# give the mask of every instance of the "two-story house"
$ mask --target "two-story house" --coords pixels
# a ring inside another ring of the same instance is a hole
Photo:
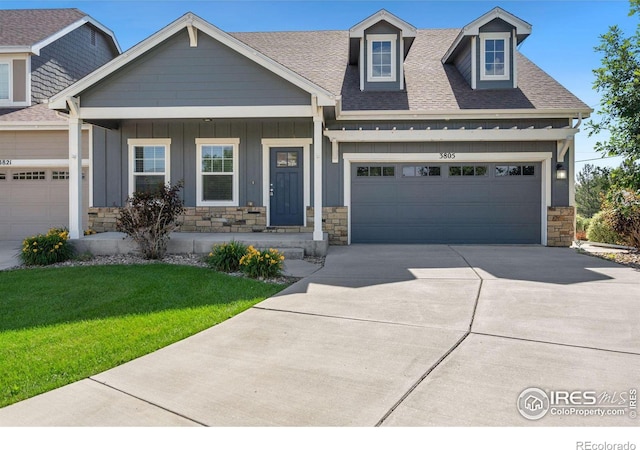
[[[50,109],[46,103],[50,97],[77,81],[120,54],[120,48],[112,32],[95,20],[77,9],[43,9],[39,10],[0,10],[0,239],[21,239],[32,234],[45,231],[51,226],[67,226],[69,209],[68,178],[69,143],[67,117]],[[81,132],[85,150],[79,158],[83,163],[85,199],[84,205],[85,217],[90,195],[89,157],[92,139],[90,125],[86,124]]]
[[[118,210],[133,191],[152,189],[160,183],[184,181],[185,231],[242,232],[276,229],[311,231],[317,241],[327,232],[331,243],[461,243],[570,245],[573,235],[574,138],[581,120],[592,110],[518,51],[518,45],[532,34],[532,25],[497,7],[460,29],[418,29],[384,9],[344,31],[226,33],[189,12],[92,74],[53,97],[49,107],[69,114],[70,144],[77,155],[83,147],[79,134],[83,124],[93,124],[90,224],[102,231],[112,230]],[[69,160],[73,192],[81,198],[79,160]],[[71,212],[71,236],[80,236],[82,214]]]

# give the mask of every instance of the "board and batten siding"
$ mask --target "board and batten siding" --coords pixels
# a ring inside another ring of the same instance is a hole
[[[94,206],[99,207],[123,206],[128,194],[128,138],[170,138],[171,182],[184,181],[183,195],[185,206],[196,207],[196,138],[239,138],[239,206],[246,206],[250,201],[256,206],[262,206],[262,138],[313,138],[313,123],[310,119],[282,120],[216,120],[209,122],[198,120],[172,121],[124,121],[118,130],[109,130],[96,127],[93,135],[94,181]]]
[[[180,31],[111,75],[97,85],[80,94],[82,107],[133,107],[226,106],[308,105],[312,102],[310,94],[205,34],[198,33],[198,47],[190,47],[188,33],[186,29]]]

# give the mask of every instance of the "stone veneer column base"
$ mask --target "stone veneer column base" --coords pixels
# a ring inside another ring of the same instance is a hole
[[[221,233],[238,233],[261,232],[291,233],[312,232],[314,223],[312,207],[307,208],[307,226],[266,227],[266,208],[262,207],[186,207],[184,213],[179,220],[182,224],[178,230],[184,232]],[[334,245],[346,245],[348,241],[348,224],[347,207],[323,207],[323,231],[329,234],[329,244]],[[91,207],[88,212],[88,222],[89,228],[97,232],[105,232],[116,231],[116,223],[121,207]]]
[[[547,214],[547,246],[552,247],[570,247],[575,239],[575,207],[549,207]]]

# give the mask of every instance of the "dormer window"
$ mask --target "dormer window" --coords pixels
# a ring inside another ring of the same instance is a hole
[[[396,35],[367,35],[368,47],[368,74],[367,81],[372,82],[396,82]]]
[[[509,46],[510,38],[510,33],[481,33],[481,80],[510,80],[510,58],[509,60],[510,50]]]

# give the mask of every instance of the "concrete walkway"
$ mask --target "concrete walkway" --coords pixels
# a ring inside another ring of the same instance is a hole
[[[570,250],[539,247],[441,246],[365,246],[331,247],[324,268],[272,298],[219,325],[159,351],[87,379],[0,410],[0,425],[66,426],[137,425],[188,425],[373,426],[445,425],[638,426],[640,422],[626,417],[547,416],[537,422],[524,419],[515,408],[518,395],[526,388],[619,392],[638,387],[640,368],[640,272]]]
[[[19,265],[20,261],[18,255],[21,249],[21,241],[4,241],[0,240],[0,270],[8,269]]]

